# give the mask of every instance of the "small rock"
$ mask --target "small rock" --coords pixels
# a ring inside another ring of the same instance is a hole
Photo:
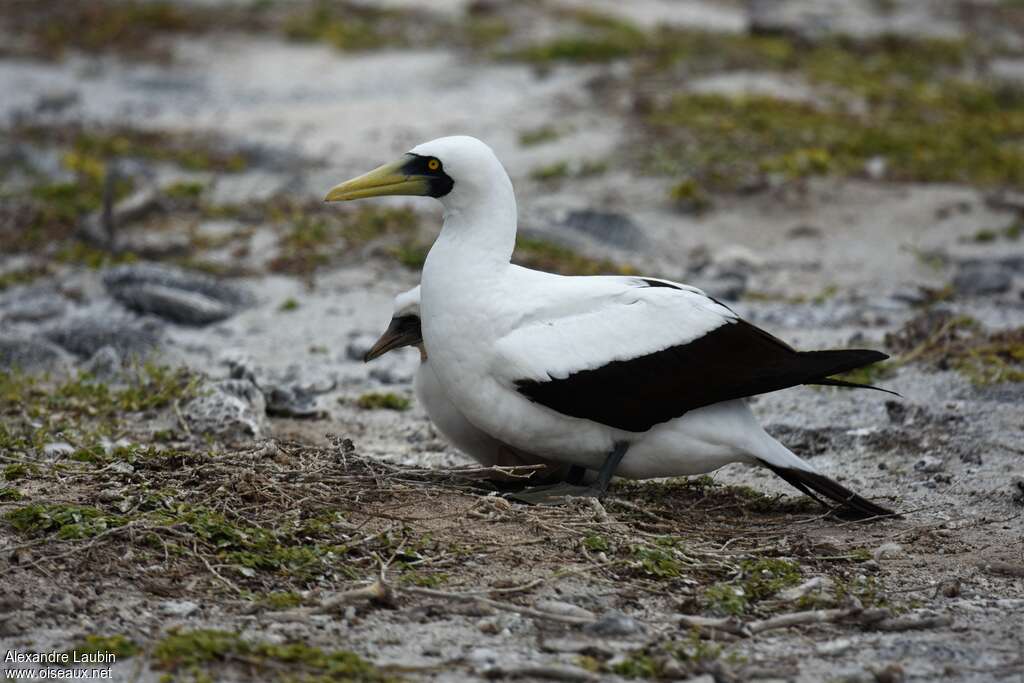
[[[385,367],[375,367],[367,374],[370,378],[384,385],[392,385],[404,383],[405,379],[394,372],[390,369]]]
[[[683,683],[715,683],[715,679],[713,675],[707,673],[686,679]]]
[[[849,638],[840,638],[832,640],[827,640],[816,645],[815,649],[818,654],[826,656],[835,656],[840,655],[851,649],[854,645],[854,640]]]
[[[0,596],[0,612],[5,614],[20,610],[23,606],[23,599],[13,593],[8,593]]]
[[[65,615],[69,615],[75,612],[76,608],[75,602],[70,594],[65,594],[61,597],[54,596],[44,610],[48,614]]]
[[[934,473],[941,472],[944,468],[944,464],[941,459],[930,456],[923,456],[914,465],[915,470],[925,473]]]
[[[891,663],[881,669],[873,671],[875,679],[878,683],[903,683],[906,679],[906,675],[902,666],[897,663]]]
[[[564,222],[565,226],[589,236],[600,242],[627,249],[634,249],[644,241],[643,231],[627,216],[623,214],[585,209],[581,210],[570,211]]]
[[[885,178],[888,168],[888,160],[878,155],[867,160],[864,165],[865,174],[872,180],[881,180]]]
[[[121,358],[116,349],[111,346],[104,346],[95,352],[82,366],[82,370],[91,375],[102,380],[108,380],[116,378],[121,374],[123,366]]]
[[[787,237],[791,239],[820,239],[823,235],[823,231],[818,227],[806,224],[801,224],[793,227],[787,233]]]
[[[346,359],[357,362],[364,362],[365,355],[373,346],[378,337],[365,334],[359,334],[351,339],[346,347]]]
[[[58,458],[65,455],[69,455],[75,452],[75,447],[69,443],[61,441],[62,442],[52,442],[44,444],[43,449],[43,454],[48,458]]]
[[[785,602],[795,602],[810,595],[822,596],[831,595],[834,589],[834,583],[829,577],[819,576],[810,579],[797,586],[784,590],[778,594],[777,598]]]
[[[886,400],[885,405],[887,415],[891,423],[898,424],[903,424],[906,417],[907,411],[906,404],[900,401],[890,400]]]
[[[998,265],[980,263],[962,268],[954,277],[953,286],[958,293],[970,296],[979,296],[999,294],[1009,291],[1013,282],[1012,274]]]
[[[59,347],[43,339],[35,338],[7,337],[0,337],[0,369],[9,370],[17,370],[28,373],[56,370],[70,366],[71,358]]]
[[[266,430],[265,422],[266,404],[262,393],[256,385],[247,380],[227,379],[208,385],[207,390],[184,406],[183,414],[192,429],[197,432],[235,439],[243,439],[260,438]]]
[[[3,318],[5,322],[40,322],[59,317],[66,313],[69,307],[69,301],[53,290],[33,287],[22,293],[17,294],[14,298],[4,305]]]
[[[893,542],[889,542],[881,545],[876,548],[873,553],[873,558],[877,561],[887,559],[894,559],[903,555],[903,549],[901,545]]]
[[[488,664],[492,664],[498,661],[500,657],[498,652],[489,648],[475,648],[466,655],[467,662],[477,665]]]
[[[536,609],[553,614],[562,616],[577,617],[587,619],[595,619],[596,615],[590,611],[572,604],[566,602],[554,600],[539,600],[535,605]]]
[[[699,287],[713,298],[731,301],[738,301],[747,290],[748,279],[746,275],[738,273],[727,273],[699,282]]]
[[[584,632],[596,636],[609,637],[634,635],[643,631],[643,627],[633,618],[619,612],[613,611],[607,613],[594,623],[584,626]]]
[[[10,638],[19,637],[26,633],[28,629],[28,625],[22,620],[12,615],[5,618],[0,619],[0,637],[5,638]]]
[[[167,601],[159,604],[159,608],[161,613],[167,616],[181,618],[187,617],[199,610],[199,605],[191,601],[183,600],[181,601]]]
[[[63,322],[47,331],[45,337],[80,358],[91,358],[96,352],[105,347],[111,347],[123,358],[144,358],[155,350],[161,339],[161,327],[151,321],[138,322],[115,317],[98,315],[83,316]]]
[[[107,469],[118,474],[127,475],[133,474],[135,470],[133,465],[123,460],[119,460],[111,463]]]
[[[222,320],[231,316],[248,302],[248,297],[239,290],[207,275],[156,264],[132,264],[113,268],[103,274],[104,284],[111,296],[130,309],[142,313],[149,313],[179,324],[201,326]]]
[[[1020,505],[1024,505],[1024,477],[1020,476],[1015,476],[1011,486],[1013,502]]]

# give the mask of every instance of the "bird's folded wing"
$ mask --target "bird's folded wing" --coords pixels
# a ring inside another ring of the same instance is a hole
[[[583,298],[578,312],[565,307],[558,316],[537,316],[497,341],[493,374],[533,401],[570,416],[588,419],[628,431],[640,432],[702,406],[802,384],[884,358],[882,353],[851,351],[798,352],[770,334],[738,318],[729,309],[696,290],[651,283],[627,286],[597,302]]]

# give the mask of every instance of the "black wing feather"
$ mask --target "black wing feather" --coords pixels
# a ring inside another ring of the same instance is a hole
[[[720,402],[826,380],[832,375],[849,371],[888,358],[885,354],[870,350],[835,350],[799,352],[772,335],[742,320],[735,320],[722,325],[695,340],[632,359],[612,362],[598,368],[578,371],[563,379],[515,381],[517,389],[531,400],[567,415],[587,419],[628,431],[642,432],[694,409]]]
[[[793,468],[777,467],[762,461],[762,463],[790,484],[805,494],[821,503],[821,499],[815,494],[819,494],[841,505],[846,509],[862,517],[889,516],[895,515],[892,511],[857,494],[826,476],[812,472]]]

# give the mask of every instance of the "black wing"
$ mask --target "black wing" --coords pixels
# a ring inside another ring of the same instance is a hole
[[[807,383],[828,383],[828,377],[886,359],[886,354],[870,350],[833,350],[800,352],[768,333],[742,320],[735,320],[714,329],[696,340],[632,359],[612,362],[597,368],[575,372],[565,378],[542,381],[527,379],[515,381],[517,389],[531,400],[564,414],[590,420],[628,431],[642,432],[694,409],[720,402],[769,392]]]

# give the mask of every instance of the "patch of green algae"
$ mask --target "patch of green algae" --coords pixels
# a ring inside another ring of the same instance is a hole
[[[260,680],[280,682],[301,681],[308,683],[384,683],[397,680],[354,653],[346,650],[329,651],[297,642],[280,644],[244,638],[236,632],[211,629],[171,630],[154,646],[152,656],[156,667],[169,672],[167,681],[186,680],[179,676],[189,676],[194,680],[200,680],[218,667],[243,666]]]

